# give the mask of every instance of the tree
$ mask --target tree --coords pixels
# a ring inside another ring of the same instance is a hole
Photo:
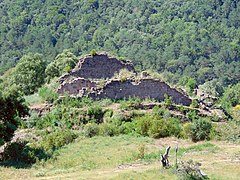
[[[10,140],[18,126],[20,122],[20,118],[26,116],[28,113],[28,107],[26,106],[24,98],[17,92],[15,88],[11,88],[13,89],[8,89],[7,93],[0,91],[0,139],[0,145],[1,145],[5,142]]]
[[[57,55],[54,61],[48,65],[45,71],[47,77],[46,78],[47,82],[49,82],[52,78],[61,76],[63,74],[70,71],[76,64],[78,60],[78,59],[69,49],[65,49],[61,54]]]
[[[187,82],[187,89],[190,94],[192,94],[192,93],[194,89],[195,87],[196,89],[196,80],[192,78],[189,78]]]
[[[43,56],[40,54],[35,54],[29,53],[29,54],[22,57],[17,65],[14,69],[11,75],[10,79],[11,83],[17,85],[20,91],[24,93],[26,95],[30,94],[36,91],[44,82],[45,74],[45,70],[46,64],[43,60]]]

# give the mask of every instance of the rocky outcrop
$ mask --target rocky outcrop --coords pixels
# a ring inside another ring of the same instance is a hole
[[[118,72],[122,69],[126,69],[130,71],[134,71],[134,68],[132,64],[125,61],[122,61],[110,56],[106,53],[99,53],[94,56],[90,55],[88,55],[81,59],[74,69],[69,75],[76,77],[82,77],[86,79],[105,79],[109,78],[109,79],[113,77],[115,73],[120,73]]]
[[[110,98],[111,99],[122,99],[132,97],[138,97],[142,99],[147,98],[155,99],[159,101],[164,101],[165,97],[164,96],[165,94],[172,97],[173,102],[176,104],[180,104],[188,106],[191,104],[191,99],[176,90],[176,89],[172,88],[164,82],[160,81],[161,80],[149,79],[143,79],[138,82],[139,83],[132,82],[134,81],[129,80],[122,82],[118,80],[114,80],[109,82],[101,91],[91,93],[88,95],[94,99]]]

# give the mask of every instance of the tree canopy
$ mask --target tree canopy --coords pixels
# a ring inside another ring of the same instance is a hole
[[[236,0],[162,0],[124,0],[120,1],[98,0],[70,0],[66,1],[54,0],[34,1],[20,0],[16,1],[4,0],[0,3],[1,10],[0,13],[0,31],[1,35],[0,44],[0,73],[15,65],[21,57],[29,52],[43,54],[45,59],[49,62],[53,61],[56,55],[60,53],[65,49],[71,48],[72,52],[77,56],[90,52],[93,49],[109,51],[117,55],[131,59],[135,66],[138,70],[151,69],[168,75],[170,81],[175,82],[179,80],[183,75],[196,79],[197,83],[203,84],[203,83],[217,78],[223,85],[236,84],[240,79],[240,39],[239,41],[240,33],[240,2]]]

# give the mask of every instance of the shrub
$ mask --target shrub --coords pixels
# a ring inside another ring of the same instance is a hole
[[[0,89],[0,145],[1,145],[5,142],[10,140],[13,136],[14,132],[21,123],[21,118],[27,115],[28,115],[28,107],[26,106],[24,98],[16,91],[11,92],[11,88],[10,90],[9,88],[7,94],[1,94],[3,93]]]
[[[52,103],[53,102],[58,98],[58,94],[48,87],[44,86],[42,87],[38,90],[38,92],[39,96],[44,100]]]
[[[149,130],[149,135],[153,137],[154,138],[158,138],[170,136],[174,136],[178,137],[180,135],[181,129],[179,120],[174,118],[162,119],[164,118],[154,118],[154,119]]]
[[[87,137],[91,137],[90,138],[99,134],[99,128],[97,124],[95,123],[89,123],[87,124],[86,124],[83,131],[85,136]]]
[[[99,125],[99,135],[108,136],[114,136],[119,134],[118,131],[118,127],[111,123],[103,123]]]
[[[46,67],[45,71],[47,78],[46,76],[46,81],[49,82],[55,77],[58,77],[62,75],[67,72],[70,72],[72,68],[74,68],[77,62],[78,62],[78,58],[71,52],[70,51],[69,49],[64,49],[62,53],[57,55],[55,59]]]
[[[212,128],[212,124],[208,119],[204,118],[200,118],[194,121],[193,122],[191,126],[191,137],[194,142],[204,140],[209,140],[210,138],[210,133]]]
[[[165,112],[166,111],[167,111],[165,108],[157,106],[156,105],[153,109],[153,115],[156,116],[163,116]]]
[[[96,56],[97,54],[96,50],[94,49],[92,49],[90,53],[92,56]]]
[[[130,79],[134,77],[135,75],[135,74],[127,69],[121,69],[118,74],[115,74],[115,78],[116,76],[119,80],[120,79],[121,82],[123,82],[127,80],[128,79]]]
[[[178,169],[177,170],[177,175],[181,178],[179,179],[190,180],[201,180],[205,178],[205,177],[201,175],[199,171],[200,171],[199,166],[200,168],[201,164],[197,162],[195,162],[191,160],[184,162],[183,160],[179,165]],[[207,180],[207,177],[206,178]]]
[[[90,107],[89,107],[87,111],[87,115],[90,116],[91,119],[96,121],[96,123],[102,123],[103,121],[104,112],[101,107],[97,106],[92,106]]]
[[[191,123],[186,123],[182,125],[182,129],[180,134],[181,138],[188,139],[190,136],[191,138]]]
[[[187,120],[188,119],[191,121],[197,120],[199,118],[196,111],[194,110],[192,110],[186,113]]]
[[[172,97],[167,95],[168,94],[164,94],[164,98],[166,98],[164,100],[167,107],[171,107],[170,106],[173,102],[172,101]]]
[[[145,155],[145,145],[144,144],[140,144],[138,147],[138,151],[139,151],[138,155],[138,159],[144,159]]]
[[[45,150],[50,152],[60,148],[61,147],[72,142],[77,136],[76,134],[69,130],[58,130],[60,131],[56,131],[50,134],[48,134],[43,137],[42,146]]]
[[[146,115],[134,118],[134,120],[136,123],[136,132],[140,134],[140,135],[147,136],[148,134],[149,128],[151,127],[151,123],[152,117],[150,115],[146,114]]]
[[[189,78],[187,82],[187,86],[186,84],[187,88],[187,90],[190,95],[192,95],[194,89],[194,87],[195,89],[197,84],[195,79],[191,78]]]
[[[136,132],[135,128],[136,124],[135,122],[123,122],[121,126],[119,128],[119,133],[122,134],[135,134]]]
[[[220,140],[224,140],[231,141],[235,143],[239,143],[240,141],[240,121],[236,121],[232,120],[226,123],[214,124],[214,132],[213,132],[216,139]]]
[[[190,107],[193,108],[198,108],[199,107],[198,103],[196,99],[192,100]]]
[[[18,142],[10,143],[9,142],[5,148],[3,153],[1,153],[1,158],[0,160],[4,162],[4,164],[14,163],[14,162],[19,164],[21,163],[30,165],[34,163],[38,160],[42,159],[46,159],[50,156],[41,148],[34,148],[29,145],[28,144],[28,143],[24,141],[20,141]]]

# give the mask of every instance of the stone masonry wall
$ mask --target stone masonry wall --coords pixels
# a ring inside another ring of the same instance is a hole
[[[121,61],[113,57],[111,57],[105,53],[98,53],[97,55],[93,56],[90,55],[80,59],[79,63],[76,65],[75,70],[73,70],[70,74],[71,76],[78,77],[82,77],[88,79],[98,79],[105,78],[103,79],[109,78],[109,79],[113,77],[115,73],[117,73],[122,69],[127,69],[130,71],[134,71],[134,68],[132,64],[124,61]]]
[[[109,82],[101,91],[97,93],[93,93],[89,94],[89,97],[96,99],[108,98],[113,99],[121,99],[131,97],[147,98],[147,97],[155,99],[160,101],[164,101],[165,97],[164,96],[166,93],[168,96],[172,96],[172,99],[174,103],[189,106],[191,103],[191,99],[171,87],[165,83],[161,81],[153,79],[141,79],[139,83],[135,84],[131,81],[130,80],[123,82],[116,80]]]
[[[159,80],[151,79],[151,77],[142,77],[143,79],[139,80],[138,83],[131,80],[127,80],[122,82],[119,80],[111,80],[105,84],[103,88],[97,91],[97,84],[100,79],[112,79],[115,73],[119,73],[120,69],[127,69],[130,71],[134,71],[133,65],[124,61],[121,61],[104,53],[99,53],[94,56],[88,55],[81,59],[74,69],[74,70],[66,74],[59,78],[60,85],[57,91],[58,93],[63,95],[66,93],[70,95],[82,97],[87,95],[95,99],[107,98],[114,99],[121,99],[131,97],[147,98],[147,97],[161,101],[165,99],[164,95],[172,96],[173,102],[177,104],[190,105],[192,100],[186,96],[182,93],[163,82]]]
[[[96,83],[92,81],[84,79],[85,78],[77,78],[69,82],[63,82],[58,88],[57,93],[64,95],[66,93],[70,95],[75,95],[82,96],[84,95],[86,90],[90,90],[96,87]]]

